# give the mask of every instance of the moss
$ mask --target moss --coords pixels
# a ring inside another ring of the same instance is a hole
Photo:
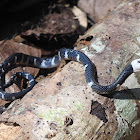
[[[63,126],[64,124],[64,117],[67,116],[73,112],[76,112],[78,110],[83,110],[83,105],[78,101],[76,102],[72,105],[71,109],[68,110],[64,108],[51,109],[45,112],[44,111],[36,115],[39,117],[43,119],[46,119],[48,121],[53,121],[57,122],[60,126]]]

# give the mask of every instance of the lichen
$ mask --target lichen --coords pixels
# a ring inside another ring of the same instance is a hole
[[[138,120],[137,120],[132,123],[132,127],[135,127],[139,122],[140,124],[140,121]]]
[[[137,117],[137,112],[136,103],[131,100],[122,100],[116,99],[115,101],[114,99],[114,104],[116,108],[115,115],[116,113],[118,125],[118,129],[115,134],[113,138],[113,140],[117,140],[122,138],[124,136],[130,133],[131,133],[131,131],[130,127],[133,128],[135,124],[136,125],[139,122],[135,120]]]
[[[121,139],[123,135],[127,133],[129,128],[127,122],[124,120],[123,119],[118,113],[116,110],[115,114],[116,113],[118,125],[118,130],[116,131],[114,137],[113,135],[113,140],[120,140]]]
[[[138,56],[140,56],[140,53],[134,53]]]
[[[91,43],[90,47],[94,49],[94,51],[95,49],[97,53],[101,53],[104,49],[105,48],[105,44],[101,41],[101,38],[96,38],[96,40],[92,43]]]
[[[103,33],[107,32],[106,31],[106,28],[105,28],[103,23],[99,23],[101,24],[97,24],[96,27],[91,28],[88,32],[90,34]]]
[[[137,39],[137,40],[140,44],[140,36],[139,36],[135,38]]]
[[[79,110],[83,110],[83,105],[78,101],[76,102],[75,102],[69,110],[68,110],[64,108],[56,108],[58,109],[52,108],[51,109],[44,111],[42,108],[42,112],[40,108],[40,111],[37,113],[36,113],[39,118],[46,119],[46,120],[51,122],[53,121],[57,121],[55,122],[61,126],[65,125],[64,124],[64,117],[68,115],[73,113],[74,112],[75,112]]]

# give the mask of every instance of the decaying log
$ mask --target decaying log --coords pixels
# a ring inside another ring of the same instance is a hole
[[[91,88],[86,84],[84,73],[84,67],[77,62],[70,62],[59,72],[52,78],[42,80],[35,86],[33,90],[24,96],[21,101],[15,100],[8,108],[0,117],[0,121],[5,122],[15,122],[22,127],[23,135],[24,139],[36,140],[39,139],[44,140],[48,139],[55,140],[117,140],[123,139],[132,140],[140,140],[140,101],[139,103],[140,95],[139,74],[132,74],[125,82],[122,86],[125,90],[120,89],[120,91],[115,92],[115,94],[110,97],[105,97],[93,92]],[[140,23],[140,2],[136,0],[132,2],[123,1],[112,13],[106,20],[87,31],[85,35],[80,38],[77,42],[77,49],[83,51],[93,61],[94,61],[98,71],[99,81],[102,84],[109,84],[115,79],[123,68],[130,63],[132,59],[139,58],[140,53],[140,29],[139,31]]]

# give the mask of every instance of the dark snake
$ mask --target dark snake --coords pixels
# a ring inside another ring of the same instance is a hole
[[[0,98],[2,98],[4,100],[12,100],[23,97],[24,95],[32,89],[35,84],[35,82],[34,78],[31,74],[24,72],[18,72],[14,74],[11,78],[6,84],[3,82],[5,79],[5,75],[13,66],[17,66],[19,65],[38,68],[44,69],[56,67],[59,65],[62,59],[69,60],[77,61],[83,64],[85,69],[85,74],[86,80],[88,84],[92,89],[98,93],[103,94],[108,94],[113,91],[126,80],[127,77],[134,72],[136,72],[140,70],[140,59],[137,59],[133,61],[122,71],[118,77],[112,84],[105,86],[103,86],[98,83],[97,76],[96,66],[94,64],[85,54],[79,51],[71,49],[60,49],[58,53],[59,54],[55,56],[50,58],[42,58],[31,56],[25,54],[19,53],[14,54],[9,57],[1,64],[0,65]],[[11,85],[15,82],[15,78],[19,78],[17,77],[22,77],[28,80],[28,87],[19,92],[13,93],[9,93],[5,92],[5,88],[9,87]]]

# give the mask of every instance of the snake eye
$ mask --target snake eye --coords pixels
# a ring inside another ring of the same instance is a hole
[[[140,63],[140,61],[137,62]]]

